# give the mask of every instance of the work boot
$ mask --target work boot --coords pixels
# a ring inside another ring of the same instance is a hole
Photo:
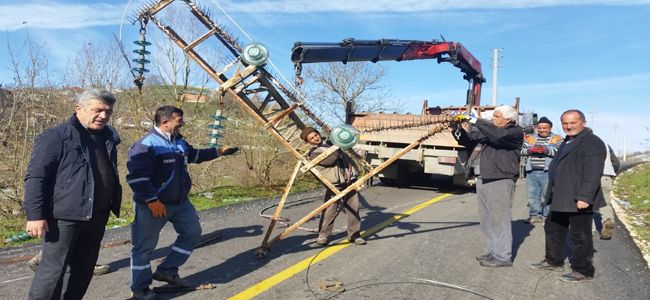
[[[102,265],[96,264],[94,268],[93,275],[99,276],[100,275],[106,274],[110,270],[110,266],[108,265]]]
[[[610,218],[608,218],[603,221],[603,225],[602,229],[600,233],[600,239],[603,240],[611,240],[614,229],[614,224]]]
[[[152,275],[154,280],[166,282],[174,286],[184,288],[188,288],[193,286],[186,281],[180,278],[179,275],[175,274],[168,274],[158,271],[157,271]]]
[[[564,270],[564,266],[554,266],[550,264],[545,260],[541,261],[542,262],[531,264],[529,265],[529,269],[536,271],[562,271]]]

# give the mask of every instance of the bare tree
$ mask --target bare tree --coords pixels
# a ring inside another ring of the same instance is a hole
[[[0,214],[19,214],[22,195],[24,173],[28,164],[34,137],[48,127],[62,119],[60,112],[60,102],[66,102],[54,92],[54,85],[50,78],[48,70],[48,55],[45,45],[36,43],[27,32],[23,43],[17,46],[7,41],[10,62],[14,80],[13,84],[2,91],[3,97],[2,106],[2,121],[0,125],[0,156],[4,159],[0,160],[0,171],[3,175],[0,179]]]
[[[210,77],[197,66],[188,56],[185,52],[181,49],[170,39],[161,32],[154,28],[150,28],[147,35],[153,44],[152,66],[155,70],[152,71],[160,81],[166,84],[169,94],[174,101],[174,105],[182,107],[184,103],[184,93],[196,93],[200,96],[207,93],[207,86],[210,81]],[[171,6],[162,13],[161,19],[167,24],[171,24],[176,32],[180,36],[187,41],[191,41],[204,33],[206,29],[204,25],[200,24],[196,18],[190,16],[188,11],[185,7]],[[197,46],[194,50],[200,53],[203,58],[218,61],[219,54],[214,47],[207,47],[208,41],[202,45]]]
[[[80,50],[68,63],[68,67],[66,71],[65,82],[68,84],[76,85],[82,88],[103,88],[109,90],[113,90],[118,87],[125,87],[130,83],[127,65],[123,60],[120,52],[119,45],[114,41],[99,42],[97,41],[88,41],[83,44]]]
[[[355,112],[362,111],[375,112],[385,110],[397,109],[399,106],[389,105],[395,101],[386,101],[390,92],[388,88],[382,84],[386,69],[380,65],[367,62],[356,62],[347,64],[333,63],[311,65],[306,68],[307,88],[311,98],[322,103],[322,109],[332,114],[340,121],[349,123],[349,116]]]

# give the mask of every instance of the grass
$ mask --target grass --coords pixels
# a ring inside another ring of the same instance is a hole
[[[239,186],[227,186],[219,187],[206,191],[189,195],[190,199],[197,210],[202,210],[253,201],[270,197],[280,197],[284,190],[285,185],[276,185],[272,186],[255,186],[251,187]],[[27,243],[32,243],[38,240],[32,239],[25,241],[9,243],[5,243],[4,239],[25,229],[25,220],[24,216],[13,216],[7,218],[3,217],[0,221],[0,235],[2,239],[0,242],[0,247],[15,246]],[[129,199],[123,199],[121,214],[121,218],[116,218],[112,214],[106,228],[113,228],[126,226],[132,223],[133,219],[133,202]],[[320,183],[310,176],[304,178],[294,183],[290,193],[301,192],[311,190],[320,187]]]
[[[647,246],[650,244],[650,163],[645,163],[621,174],[617,180],[614,192],[618,198],[629,203],[629,213],[635,220],[632,224],[634,230]],[[650,252],[650,249],[645,250]]]

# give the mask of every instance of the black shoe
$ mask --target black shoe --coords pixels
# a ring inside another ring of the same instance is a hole
[[[480,265],[486,267],[511,267],[513,262],[509,261],[503,261],[493,257],[492,258],[485,260],[483,260],[479,261]]]
[[[138,291],[132,291],[131,295],[131,299],[144,300],[151,300],[158,299],[157,295],[154,292],[148,288],[146,288],[146,289]]]
[[[482,255],[476,256],[476,260],[479,261],[489,260],[490,259],[494,257],[490,254],[492,253],[487,253]]]
[[[542,262],[531,264],[529,265],[529,269],[537,271],[562,271],[564,270],[564,266],[554,266],[550,264],[545,260],[541,261]]]
[[[154,280],[166,282],[177,287],[188,288],[193,286],[186,281],[180,278],[179,275],[175,274],[167,274],[157,271],[152,275]]]
[[[560,276],[559,279],[562,281],[566,282],[575,283],[589,281],[593,280],[593,277],[586,276],[578,272],[574,271],[570,272],[572,273],[565,274]]]

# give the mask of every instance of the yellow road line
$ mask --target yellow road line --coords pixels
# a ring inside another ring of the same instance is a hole
[[[303,271],[308,268],[310,264],[315,264],[344,249],[352,245],[345,238],[344,240],[329,247],[315,255],[305,259],[270,277],[229,298],[230,300],[250,299],[256,296],[289,278]],[[373,234],[401,219],[407,217],[420,210],[432,204],[440,201],[452,195],[452,193],[447,193],[431,199],[407,210],[388,219],[362,232],[360,236],[364,237]]]

